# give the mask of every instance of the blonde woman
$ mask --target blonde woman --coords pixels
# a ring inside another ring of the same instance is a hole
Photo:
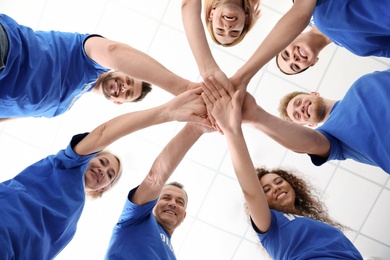
[[[214,42],[218,44],[226,47],[235,45],[242,41],[250,29],[254,26],[260,15],[259,5],[261,1],[257,0],[204,0],[204,13],[205,23]],[[204,28],[201,17],[202,4],[201,0],[183,0],[181,10],[183,23],[188,41],[195,59],[201,76],[204,79],[212,75],[218,79],[223,84],[225,88],[231,88],[233,87],[224,72],[223,73],[214,59],[208,44]]]
[[[78,221],[83,211],[86,193],[92,197],[99,197],[108,190],[118,181],[121,174],[121,163],[115,155],[107,152],[99,152],[118,139],[135,131],[154,125],[174,120],[204,122],[204,103],[200,96],[201,88],[185,92],[166,104],[146,110],[121,115],[101,125],[89,133],[75,135],[66,149],[60,151],[55,155],[49,156],[29,166],[13,178],[0,184],[0,235],[0,259],[54,259],[72,239],[76,231]]]

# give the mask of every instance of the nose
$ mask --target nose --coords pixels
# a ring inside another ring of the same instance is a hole
[[[224,27],[228,29],[230,29],[234,26],[228,24],[224,24]]]
[[[168,205],[169,207],[174,209],[175,207],[176,209],[176,205],[175,201],[171,200],[173,201],[170,201]]]
[[[295,61],[299,61],[300,59],[299,55],[298,55],[294,53],[294,59]]]
[[[121,88],[121,92],[125,92],[126,91],[124,83],[122,83]]]

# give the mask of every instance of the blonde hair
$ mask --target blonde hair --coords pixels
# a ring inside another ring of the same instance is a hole
[[[244,27],[239,37],[229,44],[222,45],[222,46],[227,47],[233,46],[241,42],[249,31],[253,28],[254,24],[256,23],[260,16],[260,0],[243,0],[242,3],[243,3],[242,7],[247,17]],[[216,44],[220,45],[222,44],[218,42],[214,35],[212,23],[208,18],[212,9],[216,8],[220,4],[230,0],[204,0],[204,13],[205,23],[210,35],[212,39]]]
[[[300,91],[296,91],[287,94],[281,99],[279,104],[278,111],[280,115],[281,118],[288,121],[292,121],[290,117],[288,116],[287,111],[287,107],[289,103],[292,99],[298,95],[302,94],[309,95],[309,93]]]
[[[97,155],[104,154],[111,154],[115,156],[119,163],[119,168],[118,173],[114,180],[110,183],[108,188],[103,191],[98,190],[94,191],[86,191],[86,196],[90,199],[96,199],[102,197],[103,193],[107,192],[109,190],[115,186],[118,182],[121,176],[122,176],[123,166],[121,159],[116,155],[112,154],[109,150],[106,149],[97,154]]]

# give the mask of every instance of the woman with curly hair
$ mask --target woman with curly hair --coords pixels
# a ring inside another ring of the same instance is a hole
[[[226,47],[233,46],[241,42],[249,31],[260,17],[260,0],[203,0],[205,24],[213,41],[217,44]],[[187,38],[199,70],[200,74],[203,79],[209,76],[213,75],[227,88],[233,87],[226,75],[221,70],[212,55],[206,36],[201,17],[202,5],[201,0],[182,0],[181,10],[183,23]]]
[[[207,107],[208,113],[212,115],[216,121],[219,129],[226,137],[236,175],[243,192],[252,225],[261,243],[273,259],[363,259],[359,252],[351,242],[338,228],[343,226],[329,218],[321,202],[313,196],[308,185],[301,179],[283,170],[272,170],[258,169],[256,173],[248,151],[241,127],[242,121],[241,107],[245,95],[245,91],[227,92],[214,78],[205,80],[206,86],[202,95]]]

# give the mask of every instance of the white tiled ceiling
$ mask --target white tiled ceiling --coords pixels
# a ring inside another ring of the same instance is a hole
[[[34,29],[53,30],[100,34],[108,38],[124,42],[149,54],[175,73],[192,81],[201,80],[183,30],[179,0],[70,0],[66,1],[54,0],[0,0],[1,12]],[[186,221],[173,234],[173,243],[178,259],[234,260],[268,259],[248,224],[243,207],[242,195],[232,168],[224,137],[215,132],[204,136],[195,144],[171,178],[184,183],[189,194],[189,204]],[[312,166],[308,156],[288,151],[258,131],[248,126],[243,126],[249,149],[255,165],[280,166],[296,169],[303,174],[319,189],[333,217],[352,229],[345,233],[365,256],[375,256],[390,259],[390,186],[389,175],[377,168],[350,161],[328,163],[320,167]],[[116,106],[93,94],[85,94],[69,112],[59,117],[50,119],[22,119],[0,124],[0,155],[3,161],[2,180],[11,178],[28,165],[65,147],[74,134],[89,131],[103,122],[122,113],[156,106],[172,99],[171,95],[155,87],[152,93],[141,103]],[[102,259],[113,227],[121,211],[128,190],[140,183],[158,154],[165,145],[184,124],[172,122],[142,130],[122,139],[111,146],[111,150],[120,155],[124,161],[125,171],[120,184],[100,200],[87,202],[75,237],[57,259]],[[366,58],[357,57],[334,45],[329,45],[322,53],[318,64],[301,75],[291,77],[280,74],[273,61],[268,64],[253,78],[248,89],[265,109],[275,114],[279,98],[288,92],[296,90],[319,91],[323,96],[334,99],[341,99],[350,85],[360,76],[366,73],[390,68],[390,59]],[[291,0],[263,0],[262,5],[262,16],[253,30],[239,46],[225,49],[209,43],[215,58],[226,74],[232,75],[248,58],[277,21],[292,4]]]

